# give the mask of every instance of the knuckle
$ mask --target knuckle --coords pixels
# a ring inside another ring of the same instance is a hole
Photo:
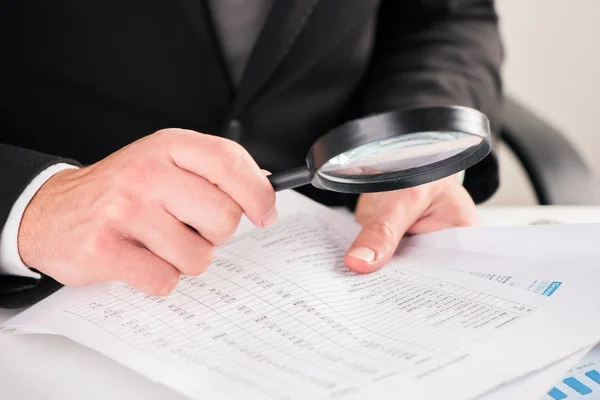
[[[101,208],[99,212],[100,220],[110,227],[118,226],[131,219],[135,212],[135,207],[131,198],[124,194],[115,194],[109,198],[109,199],[102,203]]]
[[[228,171],[237,172],[249,166],[250,157],[245,149],[240,145],[232,141],[226,140],[219,140],[216,145],[217,149],[223,168]]]
[[[162,129],[155,132],[148,139],[154,142],[158,141],[159,142],[166,140],[170,140],[172,137],[176,135],[176,132],[172,129],[168,128],[166,129]]]
[[[155,136],[158,144],[161,146],[165,146],[168,148],[172,148],[173,146],[180,147],[188,147],[195,144],[198,139],[207,136],[202,133],[186,129],[174,128],[166,128],[156,132],[151,136]]]
[[[212,246],[206,244],[204,245],[200,245],[195,248],[197,248],[196,252],[187,259],[183,264],[179,266],[179,270],[184,274],[188,276],[197,276],[205,272],[212,263],[214,259],[214,251]]]
[[[176,137],[183,135],[186,132],[182,129],[176,128],[166,128],[157,131],[152,135],[153,137],[169,141]]]
[[[180,159],[183,155],[188,154],[190,150],[204,148],[216,138],[193,130],[174,128],[170,128],[157,132],[157,144],[169,154],[172,159]]]
[[[182,133],[180,129],[168,128],[157,131],[149,137],[149,145],[153,148],[170,149],[181,140]]]
[[[238,226],[240,222],[243,212],[240,206],[233,201],[229,204],[222,208],[223,214],[221,221],[221,226],[224,234],[230,236],[234,233]]]
[[[394,227],[394,223],[389,219],[376,219],[370,227],[370,231],[379,237],[385,240],[394,240],[396,236]]]
[[[79,248],[81,249],[81,262],[87,265],[91,262],[107,256],[113,247],[114,235],[113,231],[107,226],[103,225],[95,229],[88,234],[82,242],[82,244]]]
[[[178,134],[179,129],[169,128],[164,128],[166,129],[161,129],[155,132],[154,135],[154,136],[159,137],[170,137]]]

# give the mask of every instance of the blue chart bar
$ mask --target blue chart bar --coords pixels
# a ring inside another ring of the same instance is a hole
[[[592,370],[587,372],[586,371],[585,375],[592,380],[597,383],[600,384],[600,374],[599,372],[595,370]]]
[[[592,392],[592,390],[574,377],[570,377],[563,380],[564,383],[582,395],[584,395],[588,394]]]
[[[566,394],[555,387],[553,387],[548,393],[548,395],[552,397],[555,400],[562,400],[567,398],[567,396]]]

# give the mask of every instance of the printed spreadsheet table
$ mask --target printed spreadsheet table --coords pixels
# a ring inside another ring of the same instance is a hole
[[[166,298],[146,296],[125,284],[65,310],[90,321],[136,348],[193,373],[199,368],[225,372],[237,381],[242,380],[253,387],[277,397],[287,385],[301,383],[309,395],[313,389],[350,390],[354,387],[419,366],[474,338],[479,330],[508,324],[535,310],[530,307],[406,270],[389,270],[365,279],[347,271],[342,264],[315,279],[309,271],[293,267],[294,263],[320,263],[339,257],[343,249],[332,242],[330,250],[315,255],[309,248],[304,255],[267,260],[259,265],[253,262],[262,250],[251,243],[236,252],[222,251],[215,267],[200,277],[185,277],[174,293]],[[232,375],[231,364],[244,369],[249,368],[258,376],[253,381]],[[334,239],[314,233],[308,241],[313,244]],[[285,277],[277,269],[278,265],[287,265]]]

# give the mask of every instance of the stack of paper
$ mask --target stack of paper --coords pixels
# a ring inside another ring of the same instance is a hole
[[[532,261],[413,245],[406,248],[381,271],[366,276],[348,272],[343,263],[344,252],[361,227],[353,221],[292,192],[278,194],[279,222],[270,228],[258,231],[245,222],[232,242],[218,250],[215,263],[203,276],[184,278],[173,294],[164,298],[146,296],[125,284],[113,283],[80,288],[66,288],[4,324],[7,328],[29,330],[39,329],[65,335],[108,356],[147,376],[195,399],[218,398],[294,399],[415,398],[473,399],[509,382],[532,373],[593,345],[600,337],[597,304],[580,298],[559,264],[544,274],[510,279],[490,277],[490,273],[506,275],[507,263],[516,271],[536,268]]]

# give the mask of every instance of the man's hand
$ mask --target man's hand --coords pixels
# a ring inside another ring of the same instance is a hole
[[[344,262],[351,270],[362,273],[372,272],[380,268],[392,257],[405,233],[425,233],[452,227],[477,225],[479,222],[474,203],[468,193],[458,181],[454,175],[441,180],[417,187],[395,191],[360,195],[356,210],[356,219],[364,228],[349,249]]]
[[[213,247],[222,245],[230,239],[244,213],[253,224],[264,228],[276,220],[275,194],[267,178],[247,152],[235,142],[190,131],[172,129],[157,132],[118,151],[105,159],[85,168],[59,172],[43,185],[26,208],[19,230],[18,241],[19,254],[26,265],[42,272],[67,285],[83,285],[106,281],[123,281],[150,295],[167,295],[177,285],[180,275],[198,275],[205,271],[213,259]]]

